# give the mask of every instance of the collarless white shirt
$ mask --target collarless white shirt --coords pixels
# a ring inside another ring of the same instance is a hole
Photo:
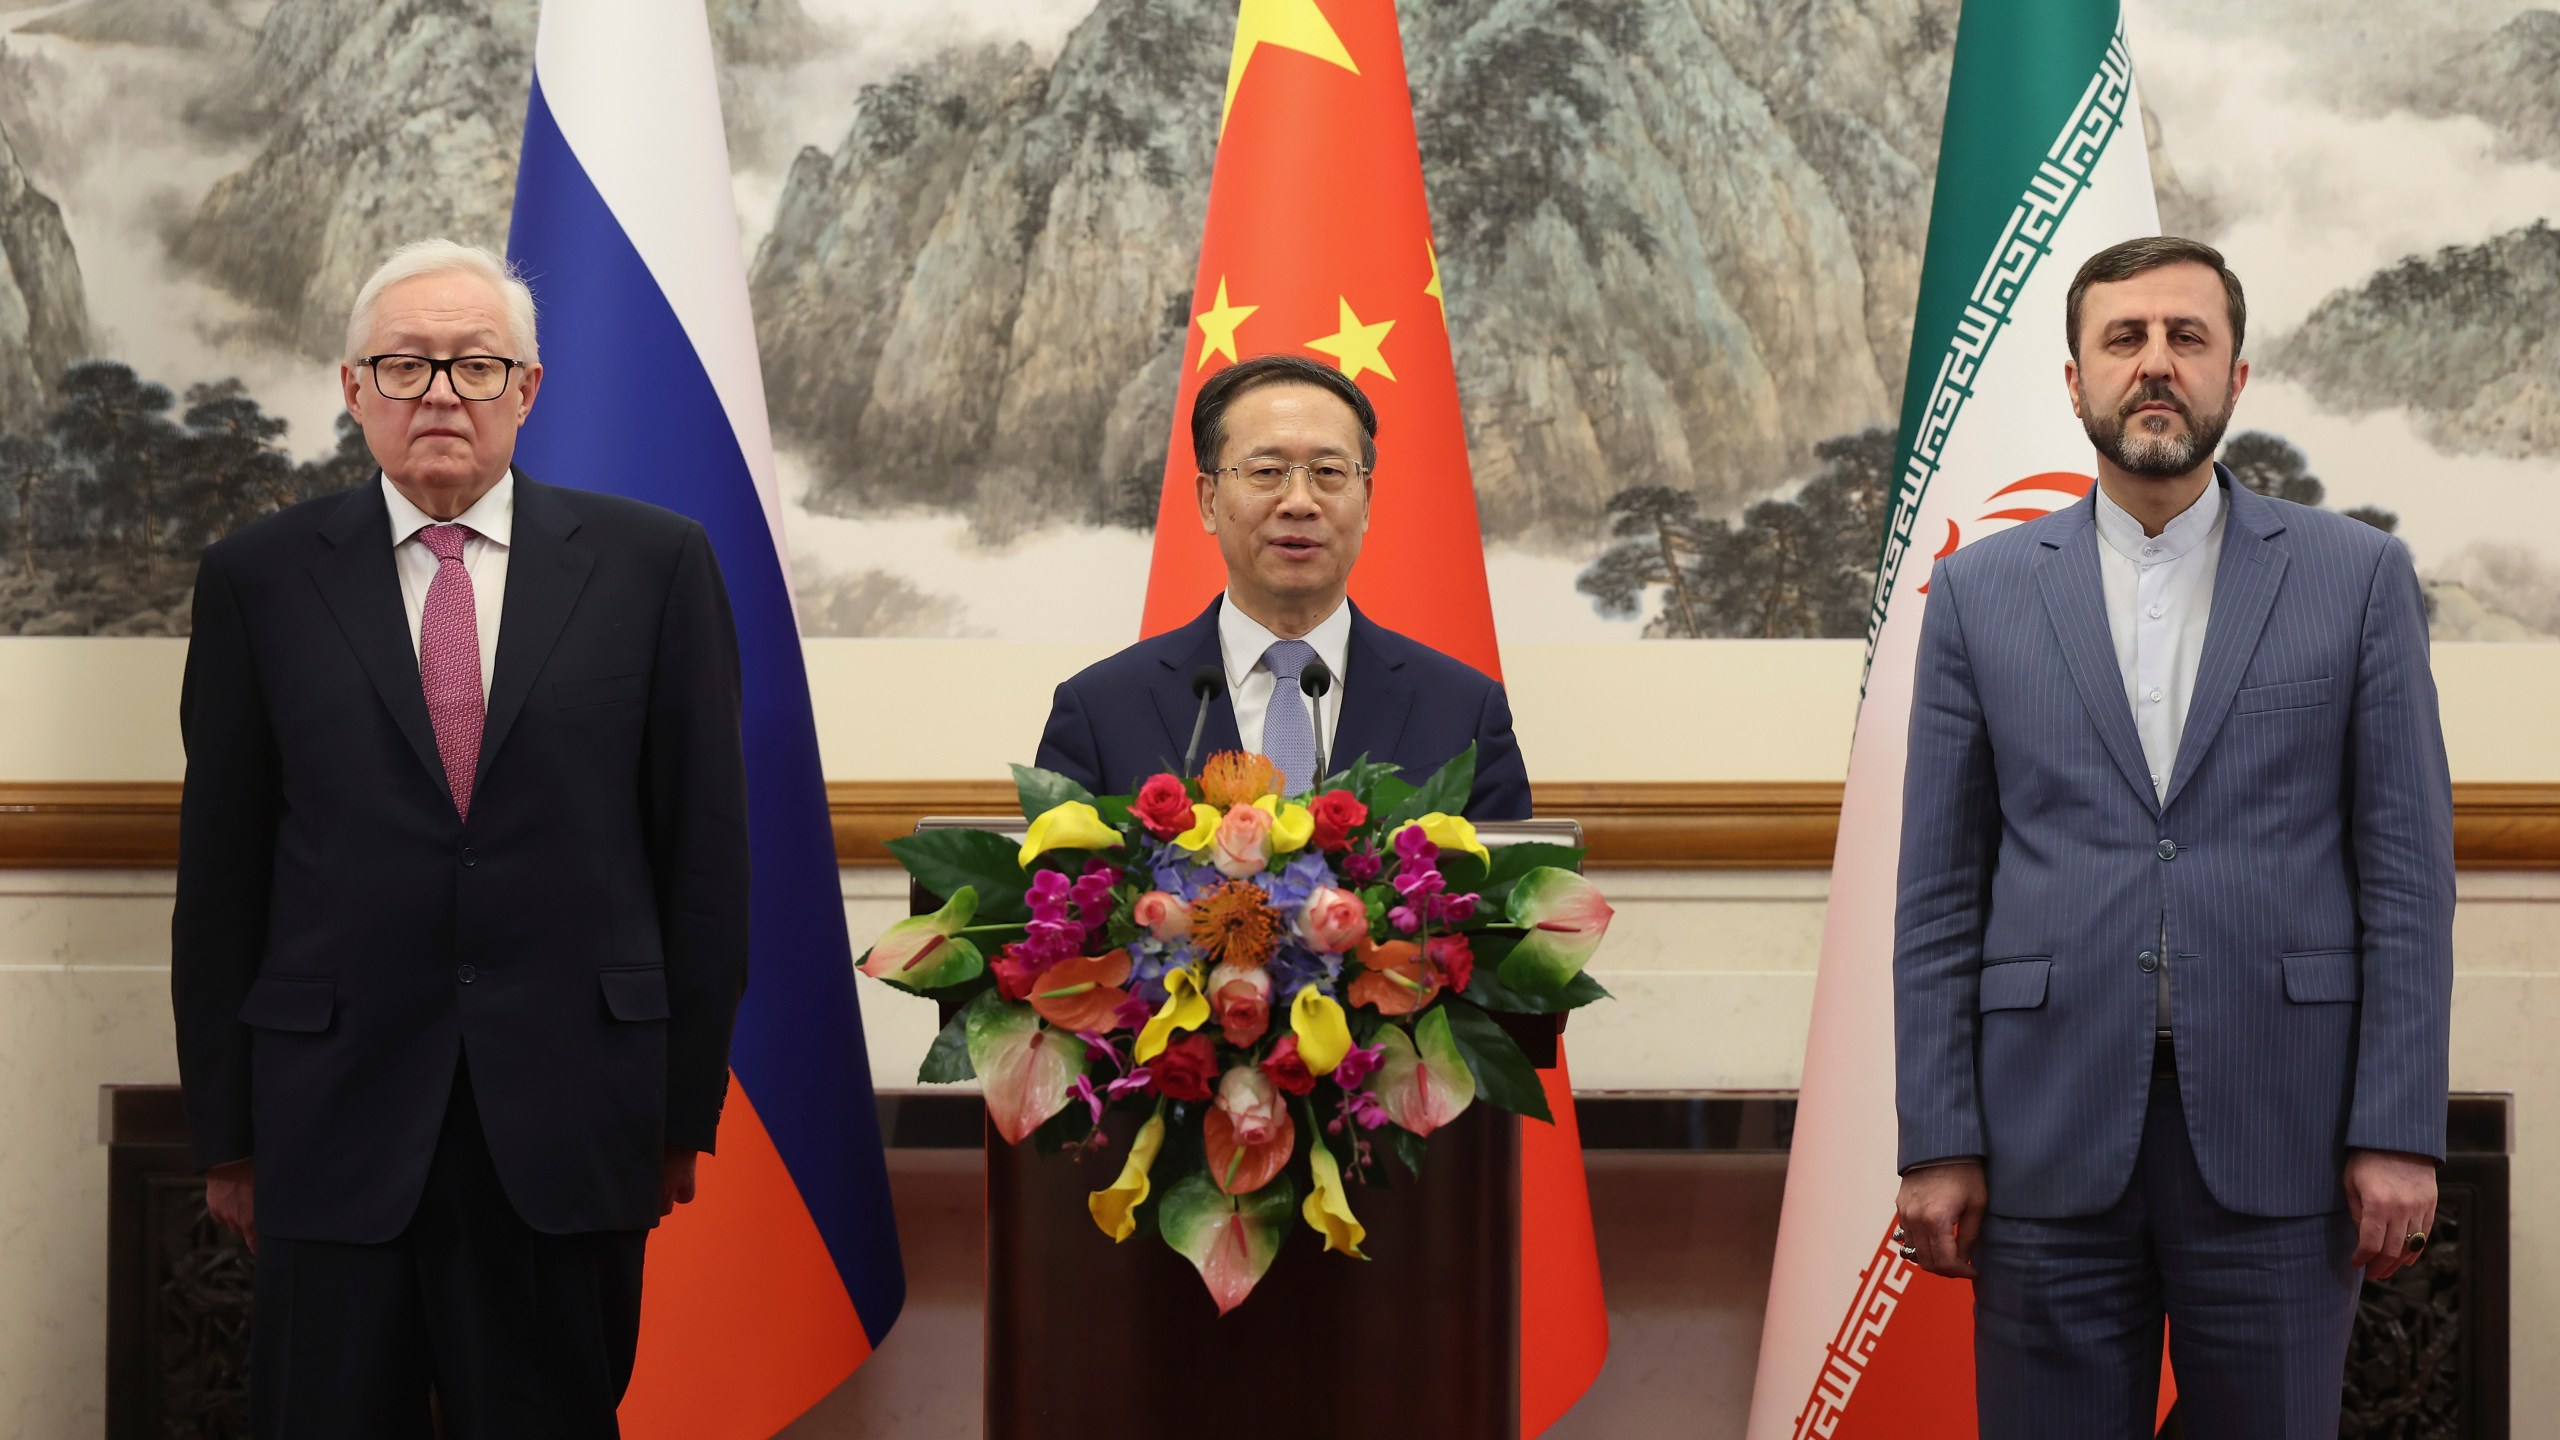
[[[512,532],[513,473],[511,469],[455,521],[474,532],[465,541],[461,560],[471,581],[480,652],[480,680],[485,707],[493,677]],[[393,550],[414,656],[421,646],[423,605],[440,563],[417,533],[440,522],[417,507],[384,475],[379,478],[389,512]]]
[[[2218,475],[2189,507],[2167,523],[2158,536],[2145,536],[2141,523],[2096,487],[2096,515],[2105,605],[2119,667],[2156,796],[2164,801],[2191,704],[2209,623],[2227,507]]]
[[[1228,594],[1220,604],[1218,628],[1223,667],[1242,745],[1247,752],[1262,753],[1266,721],[1277,679],[1263,658],[1268,648],[1281,639],[1243,611]],[[1333,686],[1316,705],[1312,720],[1329,769],[1337,763],[1332,753],[1347,681],[1347,651],[1351,611],[1347,599],[1303,638],[1333,674]]]

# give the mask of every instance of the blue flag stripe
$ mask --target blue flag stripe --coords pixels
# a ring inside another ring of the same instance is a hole
[[[536,78],[528,111],[509,247],[540,301],[546,378],[516,455],[534,478],[632,497],[687,514],[705,526],[718,556],[736,615],[745,684],[744,717],[753,861],[751,971],[733,1042],[732,1067],[785,1161],[875,1346],[898,1316],[905,1289],[845,927],[839,876],[802,654],[780,557],[742,451],[697,351],[643,260],[561,134]]]

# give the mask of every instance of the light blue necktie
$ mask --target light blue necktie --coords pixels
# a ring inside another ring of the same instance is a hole
[[[1263,752],[1284,774],[1283,794],[1296,795],[1315,783],[1316,746],[1308,704],[1300,688],[1300,677],[1306,666],[1317,659],[1313,646],[1303,640],[1279,640],[1266,650],[1263,660],[1276,679],[1265,720]]]

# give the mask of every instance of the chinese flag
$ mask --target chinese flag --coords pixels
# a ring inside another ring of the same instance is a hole
[[[1435,250],[1393,0],[1241,0],[1144,612],[1143,634],[1157,634],[1191,620],[1225,585],[1221,555],[1198,521],[1188,424],[1199,383],[1219,366],[1261,353],[1296,352],[1333,363],[1366,391],[1380,416],[1372,521],[1350,590],[1369,617],[1498,677],[1501,673]],[[1606,1358],[1607,1324],[1568,1074],[1561,1062],[1542,1076],[1556,1124],[1523,1122],[1522,1435],[1537,1436],[1581,1396]]]

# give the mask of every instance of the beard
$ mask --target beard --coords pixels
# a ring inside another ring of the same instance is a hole
[[[2081,394],[2084,430],[2094,447],[2127,474],[2149,478],[2173,478],[2191,473],[2216,452],[2236,407],[2236,397],[2227,397],[2220,411],[2201,418],[2161,380],[2145,381],[2111,413],[2092,405],[2084,387]],[[2129,427],[2134,408],[2155,403],[2169,405],[2187,424],[2183,434],[2153,435]]]

